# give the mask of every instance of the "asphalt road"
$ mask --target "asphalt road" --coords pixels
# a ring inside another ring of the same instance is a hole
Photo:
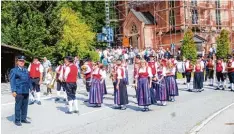
[[[193,93],[185,91],[185,85],[182,85],[182,81],[178,79],[179,90],[180,88],[180,96],[176,97],[176,102],[169,102],[167,106],[163,106],[151,105],[150,107],[151,111],[147,112],[142,112],[140,108],[136,104],[136,99],[132,97],[135,93],[134,89],[129,86],[128,89],[129,98],[130,102],[125,111],[117,110],[113,109],[113,89],[109,87],[108,92],[109,94],[105,96],[104,102],[101,108],[93,108],[87,103],[82,103],[87,97],[84,90],[80,91],[78,97],[79,103],[80,115],[75,114],[69,115],[64,113],[67,109],[63,102],[58,103],[54,103],[54,96],[45,98],[40,106],[36,104],[29,106],[28,112],[28,116],[32,123],[30,124],[25,124],[21,127],[14,126],[14,98],[11,97],[8,84],[2,85],[2,112],[1,116],[2,126],[2,133],[13,134],[57,134],[57,133],[64,134],[187,134],[195,126],[200,124],[205,119],[218,110],[234,102],[234,93],[227,90],[225,91],[217,91],[212,89],[211,87],[205,86],[205,91],[200,93]],[[109,78],[107,81],[107,86],[112,86]],[[81,89],[85,89],[81,84],[78,85]],[[131,66],[129,70],[133,70]],[[130,72],[130,77],[132,76],[131,71]],[[42,89],[45,89],[44,85]]]

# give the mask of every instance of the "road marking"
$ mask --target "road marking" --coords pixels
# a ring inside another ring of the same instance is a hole
[[[231,104],[221,109],[213,114],[203,121],[202,122],[199,126],[196,126],[192,129],[191,130],[189,133],[190,134],[196,134],[208,123],[213,119],[224,111],[229,108],[233,105],[234,105],[234,103]]]

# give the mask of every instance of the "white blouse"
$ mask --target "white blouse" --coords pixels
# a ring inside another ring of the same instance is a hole
[[[146,68],[148,68],[148,75],[149,77],[153,77],[152,71],[150,67],[146,67],[142,68],[139,68],[139,73],[143,73],[147,71]]]
[[[103,69],[95,68],[97,69],[93,70],[92,74],[98,74],[98,71],[101,76],[101,79],[105,79],[106,77],[106,71],[101,70]]]
[[[119,67],[117,69],[117,79],[121,79],[126,78],[125,71],[125,67]],[[124,76],[125,77],[122,77],[121,72],[122,69],[123,69]],[[121,68],[122,68],[121,70],[120,68]]]

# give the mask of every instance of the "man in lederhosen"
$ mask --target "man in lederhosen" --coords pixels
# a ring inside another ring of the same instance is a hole
[[[229,80],[231,84],[231,91],[234,91],[234,63],[233,59],[231,55],[227,55],[229,56],[226,58],[228,58],[227,67],[225,68],[227,68]]]
[[[40,85],[42,84],[43,78],[42,80],[43,76],[43,69],[44,71],[43,67],[39,61],[37,57],[36,56],[33,60],[33,62],[29,65],[28,69],[30,76],[33,87],[33,96],[35,96],[35,100],[29,103],[31,104],[29,105],[34,104],[35,101],[37,101],[37,104],[40,105],[41,105],[40,96]]]
[[[64,78],[66,85],[66,90],[69,107],[68,109],[69,109],[66,113],[68,114],[72,114],[72,112],[77,113],[79,113],[78,108],[78,102],[76,98],[76,93],[77,85],[76,81],[77,83],[78,70],[77,66],[73,64],[74,59],[72,58],[74,57],[67,56],[64,61],[66,66],[65,72],[64,74]],[[74,107],[74,112],[73,109],[73,105]]]

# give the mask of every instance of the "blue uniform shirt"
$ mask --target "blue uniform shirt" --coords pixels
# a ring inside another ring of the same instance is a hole
[[[16,67],[12,69],[11,68],[10,75],[10,84],[12,92],[16,92],[18,94],[28,94],[30,89],[32,89],[32,86],[31,79],[30,79],[28,70],[25,68]]]

